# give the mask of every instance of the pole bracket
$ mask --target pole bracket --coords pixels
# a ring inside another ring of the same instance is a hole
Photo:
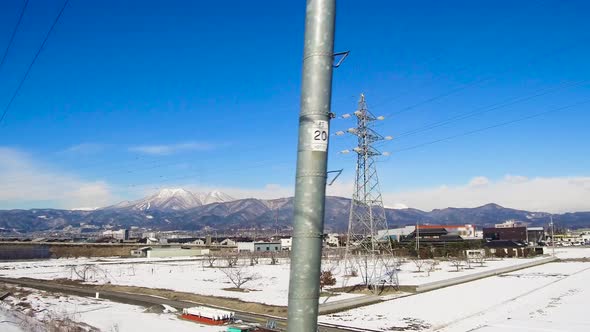
[[[328,183],[328,186],[331,186],[335,181],[341,174],[343,171],[343,169],[339,169],[341,170],[327,171],[327,174],[333,173],[337,173],[333,179]]]
[[[334,68],[338,68],[344,61],[348,56],[350,52],[351,51],[344,51],[346,52],[342,52],[334,53],[333,56],[335,62],[333,65]],[[338,57],[340,57],[337,62],[336,61]]]

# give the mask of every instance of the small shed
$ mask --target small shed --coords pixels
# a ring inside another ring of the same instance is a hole
[[[218,309],[202,306],[192,307],[183,309],[182,318],[195,321],[212,325],[222,325],[232,321],[234,318],[234,312]]]

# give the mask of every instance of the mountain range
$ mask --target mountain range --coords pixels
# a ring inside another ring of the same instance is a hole
[[[116,209],[128,209],[138,211],[152,211],[156,210],[163,211],[173,211],[186,210],[204,205],[234,201],[235,199],[228,195],[219,191],[214,191],[207,193],[193,193],[181,188],[175,188],[173,189],[163,189],[155,194],[136,201],[125,201],[109,207],[102,208],[103,210]]]
[[[252,229],[279,229],[288,230],[292,224],[293,206],[293,197],[267,200],[251,198],[237,199],[218,191],[207,193],[195,193],[182,189],[164,189],[157,193],[136,201],[127,201],[114,205],[90,211],[49,209],[11,210],[0,210],[0,230],[7,232],[60,231],[77,227],[108,228],[126,228],[134,226],[156,230],[194,230],[211,229],[229,231]],[[496,204],[489,204],[474,208],[452,208],[438,209],[428,212],[410,208],[402,209],[386,209],[386,217],[391,228],[419,222],[423,224],[474,224],[480,226],[488,226],[511,219],[529,223],[531,225],[546,226],[551,215],[558,226],[576,228],[590,226],[590,212],[582,212],[559,214],[551,214],[543,212],[532,212],[502,207]],[[326,197],[325,228],[326,232],[345,232],[348,224],[350,199],[339,197]]]

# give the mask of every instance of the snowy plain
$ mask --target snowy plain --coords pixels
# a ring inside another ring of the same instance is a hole
[[[74,296],[61,296],[31,289],[26,289],[32,293],[22,298],[7,298],[3,304],[4,314],[19,310],[28,317],[35,319],[38,323],[48,322],[52,320],[67,318],[101,331],[111,332],[124,331],[161,331],[170,330],[182,332],[187,331],[219,332],[226,330],[222,327],[210,326],[180,319],[176,314],[163,307],[156,306],[159,313],[154,313],[140,306],[117,303],[105,300]],[[37,323],[32,330],[31,324],[24,324],[14,317],[11,321],[0,320],[0,331],[16,331],[45,330]],[[24,309],[19,309],[15,304],[24,302],[30,304]]]
[[[449,332],[474,331],[590,331],[590,317],[587,313],[587,300],[590,295],[590,262],[555,262],[462,284],[384,302],[335,314],[320,317],[321,322],[380,331],[445,331]],[[574,259],[590,257],[590,248],[558,248],[555,254],[560,258]]]
[[[590,262],[572,261],[551,263],[432,291],[408,296],[356,309],[320,317],[320,322],[349,326],[365,330],[384,331],[390,330],[441,331],[590,331],[590,315],[584,315],[586,298],[590,295]],[[107,283],[165,288],[202,294],[238,298],[247,301],[286,305],[288,291],[289,263],[284,259],[276,266],[264,261],[254,267],[244,266],[245,271],[261,276],[244,287],[255,290],[245,293],[238,293],[222,289],[232,286],[220,269],[206,267],[207,263],[200,260],[134,259],[60,259],[37,261],[0,263],[0,275],[10,277],[28,277],[40,279],[55,279],[72,277],[66,266],[74,264],[98,264],[104,275],[95,275],[91,283]],[[117,327],[120,331],[136,330],[137,324],[127,325],[129,321],[141,321],[142,331],[162,330],[171,326],[176,330],[195,329],[194,323],[179,320],[172,314],[147,313],[140,307],[72,296],[56,297],[43,295],[29,299],[40,312],[51,311],[70,313],[81,321],[106,331]],[[443,261],[433,273],[416,272],[416,266],[410,260],[402,264],[399,276],[401,284],[414,285],[530,262],[532,259],[504,259],[484,262],[486,266],[454,272],[455,268]],[[590,257],[590,248],[556,248],[556,255],[560,258],[570,260]],[[325,264],[331,265],[338,281],[337,288],[343,284],[342,262],[332,261]],[[359,295],[343,293],[328,300],[348,299]],[[218,331],[218,328],[203,327],[198,331]],[[361,282],[360,277],[344,282],[351,284]]]
[[[248,302],[255,302],[283,306],[287,306],[290,265],[288,259],[280,259],[278,265],[272,265],[265,259],[261,259],[259,265],[249,266],[247,261],[238,262],[246,275],[255,276],[253,280],[243,286],[248,292],[237,292],[227,289],[233,286],[223,272],[225,262],[219,260],[214,263],[222,268],[209,268],[207,261],[191,259],[177,260],[136,258],[132,259],[93,259],[82,258],[78,259],[57,259],[26,262],[0,262],[0,276],[9,277],[26,277],[40,279],[52,279],[75,278],[68,265],[97,264],[102,272],[93,276],[89,283],[96,284],[110,283],[115,285],[134,286],[167,289],[204,295],[239,299]],[[402,263],[398,275],[400,285],[417,285],[454,278],[480,272],[522,264],[544,258],[509,258],[486,261],[483,267],[473,262],[471,269],[462,269],[458,271],[448,262],[440,262],[435,271],[428,273],[425,266],[419,273],[415,264],[409,260]],[[324,262],[326,268],[332,270],[337,284],[326,289],[362,284],[362,276],[344,277],[344,261],[335,259]],[[341,294],[320,298],[320,304],[363,295],[339,293]]]

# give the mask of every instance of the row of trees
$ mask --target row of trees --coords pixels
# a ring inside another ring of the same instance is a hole
[[[274,252],[244,252],[240,253],[230,252],[220,252],[216,254],[210,254],[206,255],[202,265],[210,268],[219,267],[233,267],[239,265],[245,265],[254,266],[266,262],[271,265],[278,265],[281,259],[289,258],[288,253],[282,252]]]
[[[474,265],[476,266],[483,267],[487,258],[484,254],[479,254],[474,256],[469,257],[464,255],[458,256],[453,256],[447,257],[443,259],[424,259],[418,258],[412,259],[412,261],[416,267],[416,272],[423,272],[423,268],[430,276],[430,273],[435,271],[439,266],[441,261],[447,261],[451,266],[455,268],[457,272],[463,268],[472,269]]]
[[[250,267],[265,263],[272,265],[278,265],[281,259],[288,258],[288,253],[270,251],[272,252],[245,252],[241,253],[229,252],[221,252],[216,255],[212,254],[206,255],[203,263],[203,267],[216,268],[224,274],[229,282],[233,285],[236,290],[243,290],[243,286],[262,277],[259,274],[254,272]]]

